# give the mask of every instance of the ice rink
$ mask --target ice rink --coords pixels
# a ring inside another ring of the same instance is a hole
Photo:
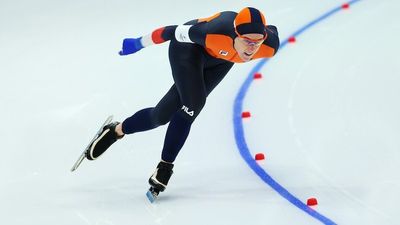
[[[168,60],[168,43],[149,47],[133,55],[122,57],[118,55],[123,38],[140,36],[166,25],[181,24],[192,19],[210,16],[219,11],[237,11],[246,6],[256,7],[265,13],[268,23],[277,26],[282,44],[296,31],[345,2],[336,0],[234,1],[150,1],[138,2],[125,0],[99,1],[1,0],[0,5],[0,115],[3,121],[0,133],[1,146],[0,169],[0,225],[118,225],[135,224],[158,225],[229,225],[303,225],[326,224],[361,225],[400,225],[398,203],[400,199],[400,87],[400,64],[397,54],[400,49],[400,2],[395,0],[361,0],[319,21],[296,37],[296,42],[283,45],[277,55],[261,67],[258,61],[235,65],[227,76],[209,97],[202,112],[193,125],[188,139],[175,163],[174,174],[167,189],[153,205],[144,196],[149,186],[147,182],[159,160],[166,126],[147,132],[126,136],[95,162],[84,161],[78,170],[71,174],[70,169],[106,117],[111,114],[120,122],[142,108],[154,106],[173,83]],[[275,188],[279,185],[303,203],[313,196],[319,203],[307,213]],[[249,154],[264,153],[267,159],[259,162],[244,157],[238,136],[244,139]],[[252,81],[242,98],[237,99],[244,84],[257,66],[264,77]],[[251,111],[251,117],[242,120],[236,110]],[[268,174],[275,183],[263,182],[261,173]],[[257,165],[261,170],[255,173],[250,165]],[[242,128],[243,136],[238,135],[238,125]]]

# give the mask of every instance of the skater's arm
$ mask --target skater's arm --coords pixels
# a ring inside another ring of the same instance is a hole
[[[160,28],[145,36],[141,37],[141,42],[144,48],[151,45],[163,43],[170,40],[174,40],[179,42],[192,43],[200,44],[204,43],[205,35],[206,35],[205,28],[202,24],[198,24],[194,25],[176,25],[168,26]]]
[[[122,49],[119,54],[122,55],[126,55],[134,53],[146,47],[156,44],[160,44],[170,40],[174,40],[180,42],[190,43],[194,43],[204,45],[206,33],[206,28],[203,22],[195,25],[176,25],[166,26],[155,30],[149,34],[143,36],[138,38],[127,38],[123,40],[123,45]]]

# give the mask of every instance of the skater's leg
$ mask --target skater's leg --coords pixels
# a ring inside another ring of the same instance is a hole
[[[129,134],[133,133],[147,130],[152,129],[159,126],[167,123],[175,112],[178,110],[181,104],[177,89],[174,84],[163,98],[162,98],[155,108],[147,108],[139,111],[132,116],[126,119],[122,124],[117,122],[111,124],[106,126],[103,131],[95,141],[91,145],[86,155],[89,160],[93,160],[97,158],[105,152],[111,145],[124,136],[124,134]]]
[[[192,122],[186,118],[180,112],[176,112],[171,120],[167,130],[162,151],[161,158],[164,162],[172,163],[174,162],[180,150],[183,146],[189,134]]]
[[[204,69],[204,77],[207,94],[207,97],[213,90],[222,80],[232,67],[235,63],[228,62],[225,62],[209,68]]]
[[[181,66],[177,67],[173,64],[174,60],[171,60],[171,66],[173,69],[173,73],[176,86],[181,97],[183,106],[172,118],[169,126],[167,132],[162,153],[162,160],[173,163],[189,134],[191,125],[202,109],[205,104],[207,95],[209,95],[214,88],[218,85],[232,67],[234,63],[228,62],[222,62],[210,68],[206,68],[202,74],[201,69],[193,65],[188,68]]]
[[[204,54],[203,50],[200,46],[189,44],[179,44],[175,42],[170,43],[169,57],[174,81],[181,101],[181,107],[172,117],[166,133],[161,159],[170,163],[174,162],[180,150],[184,144],[189,134],[191,125],[202,109],[205,104],[207,93],[204,81],[203,73],[204,65]]]
[[[152,129],[165,124],[169,122],[173,114],[178,110],[181,105],[179,95],[174,84],[170,89],[160,101],[154,108],[149,108],[143,109],[137,112],[132,116],[124,120],[123,123],[116,128],[117,132],[121,134],[130,134],[138,132],[145,131]]]
[[[161,156],[162,161],[158,165],[156,170],[149,180],[150,185],[159,191],[164,191],[172,174],[173,163],[184,144],[189,134],[192,123],[199,114],[205,103],[207,94],[203,76],[204,54],[200,46],[189,44],[178,44],[172,41],[170,44],[169,56],[175,85],[178,92],[181,104],[179,108],[173,115],[168,126]]]

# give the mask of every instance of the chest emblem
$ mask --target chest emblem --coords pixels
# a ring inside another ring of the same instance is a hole
[[[221,51],[220,49],[219,54],[223,56],[227,56],[229,53],[229,52],[222,50]]]

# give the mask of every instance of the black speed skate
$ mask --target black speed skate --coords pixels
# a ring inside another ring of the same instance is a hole
[[[91,143],[87,152],[86,153],[86,158],[89,160],[94,160],[98,158],[100,156],[114,143],[119,139],[120,139],[124,136],[118,136],[115,130],[117,125],[121,123],[118,122],[113,122],[103,127],[102,131],[96,139]]]
[[[118,123],[111,123],[113,117],[111,114],[105,121],[101,126],[88,145],[81,154],[80,156],[73,166],[71,170],[72,172],[76,170],[85,158],[87,158],[90,160],[94,160],[107,150],[107,148],[111,146],[117,139],[121,138],[123,137],[118,137],[115,132],[115,128]]]
[[[158,165],[155,172],[153,174],[149,179],[149,183],[151,186],[149,190],[146,194],[146,195],[150,201],[150,202],[154,202],[158,196],[160,192],[163,192],[168,184],[169,180],[173,173],[173,169],[174,165],[171,163],[169,163],[161,161]]]

